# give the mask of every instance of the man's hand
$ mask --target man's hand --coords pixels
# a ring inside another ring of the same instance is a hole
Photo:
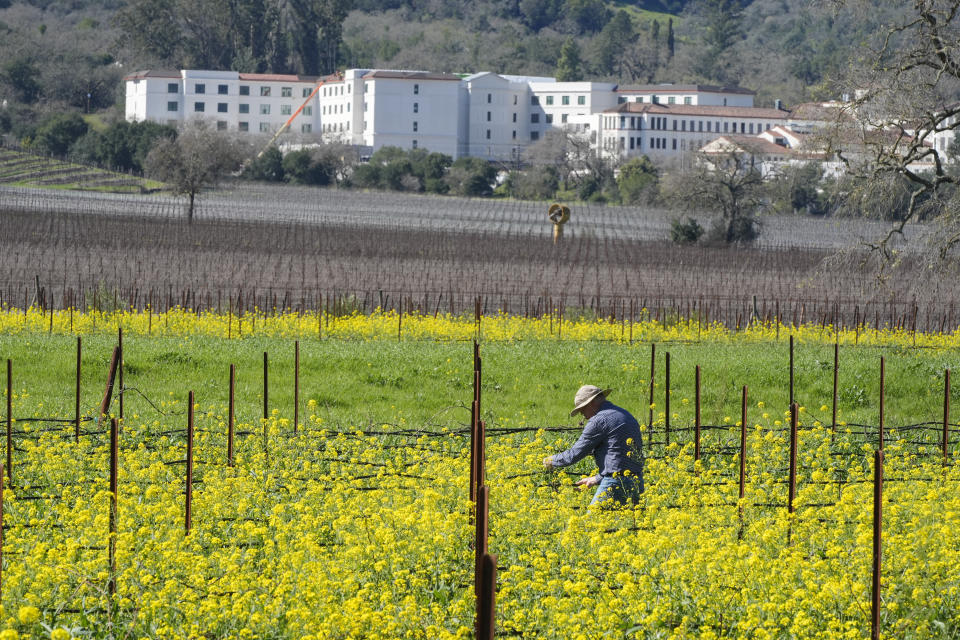
[[[592,476],[583,478],[576,482],[576,485],[582,488],[588,488],[593,487],[599,485],[600,482],[597,476]]]
[[[543,464],[545,468],[549,470],[554,468],[552,457],[553,456],[548,456],[543,459]]]

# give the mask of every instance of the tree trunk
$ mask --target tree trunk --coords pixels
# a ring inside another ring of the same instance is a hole
[[[191,191],[189,194],[188,219],[188,223],[192,224],[194,212],[195,197],[196,193]]]

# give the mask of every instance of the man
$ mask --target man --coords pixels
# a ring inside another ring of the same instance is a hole
[[[572,447],[562,453],[546,457],[542,463],[549,469],[572,465],[592,452],[599,471],[597,475],[579,480],[576,484],[582,488],[598,487],[590,505],[626,504],[628,497],[634,505],[643,491],[643,462],[641,452],[641,436],[638,422],[629,412],[608,401],[606,397],[611,393],[611,389],[604,389],[591,385],[584,385],[577,391],[575,398],[575,406],[570,416],[581,413],[587,422],[580,437]]]

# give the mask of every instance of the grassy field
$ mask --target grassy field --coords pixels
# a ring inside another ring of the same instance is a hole
[[[85,165],[8,149],[0,149],[0,185],[71,190],[96,191],[115,193],[142,193],[159,190],[164,184],[155,181]]]
[[[83,412],[91,416],[102,395],[118,322],[124,325],[125,420],[121,426],[116,534],[109,535],[108,439],[103,426],[86,421],[80,440],[39,417],[72,417],[76,338],[59,323],[51,334],[31,328],[30,314],[0,313],[0,357],[13,363],[14,479],[4,490],[3,599],[0,603],[0,637],[181,638],[467,638],[473,636],[473,519],[467,492],[472,359],[471,318],[409,319],[408,338],[396,340],[396,318],[353,316],[331,322],[323,339],[300,334],[301,426],[293,436],[293,353],[299,318],[262,317],[239,338],[227,338],[224,319],[177,312],[164,330],[156,317],[151,336],[136,313],[75,320],[83,336]],[[542,457],[571,445],[579,429],[568,413],[576,387],[590,382],[615,388],[613,398],[647,424],[651,342],[570,338],[612,333],[602,321],[564,327],[564,339],[551,335],[549,321],[486,318],[483,331],[483,413],[488,425],[486,480],[491,492],[489,549],[498,556],[497,630],[509,638],[861,638],[870,634],[872,465],[878,417],[878,359],[886,358],[887,442],[881,632],[886,638],[951,638],[960,633],[960,505],[957,430],[946,467],[938,454],[944,370],[960,363],[957,336],[916,336],[883,333],[859,335],[860,347],[841,333],[840,426],[835,436],[829,430],[833,347],[818,327],[796,327],[796,395],[802,406],[794,512],[787,510],[788,333],[705,331],[703,341],[657,339],[653,449],[645,449],[647,489],[637,508],[605,513],[586,509],[590,496],[572,483],[594,469],[590,459],[554,474],[543,471]],[[689,429],[664,442],[665,353],[671,353],[671,425],[688,429],[693,421],[693,367],[703,370],[703,423],[727,428],[705,430],[703,459],[694,462]],[[186,391],[195,391],[196,428],[190,530],[185,532]],[[234,467],[225,460],[228,365],[237,366],[237,440]],[[750,386],[745,497],[736,495],[741,385]],[[269,420],[263,420],[262,353],[269,353]],[[116,570],[107,563],[109,540],[116,544]],[[929,420],[929,431],[897,429]],[[651,327],[637,327],[637,335],[655,335]]]

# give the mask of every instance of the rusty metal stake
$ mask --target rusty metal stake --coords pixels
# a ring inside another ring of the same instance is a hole
[[[80,425],[81,417],[80,413],[81,393],[81,367],[82,345],[82,339],[79,335],[77,338],[76,357],[75,405],[75,419],[74,423],[75,429],[75,442],[79,442],[80,432]]]
[[[118,339],[117,348],[119,349],[118,376],[119,387],[118,400],[119,418],[123,421],[124,415],[124,377],[123,354],[123,334],[122,327],[118,327]]]
[[[117,418],[112,418],[110,426],[110,456],[109,479],[110,505],[108,528],[109,544],[108,554],[109,558],[110,574],[108,589],[110,596],[116,594],[116,553],[117,531],[118,501],[118,446],[119,430]]]
[[[483,588],[478,597],[477,610],[477,640],[493,640],[495,636],[495,599],[497,575],[497,555],[484,554],[482,562],[482,574]]]
[[[231,363],[229,371],[229,392],[228,415],[228,427],[227,458],[228,466],[234,467],[234,434],[235,412],[235,365]]]
[[[192,527],[192,508],[193,486],[193,468],[194,412],[194,391],[188,392],[188,413],[187,436],[186,470],[185,487],[185,535],[189,535]]]
[[[880,364],[879,396],[879,448],[882,452],[884,448],[885,408],[885,358],[881,355]]]
[[[12,459],[13,444],[12,431],[12,360],[7,358],[7,386],[6,409],[6,468],[8,481],[12,484],[12,470],[13,466]]]
[[[299,394],[300,362],[300,353],[299,340],[295,341],[294,394],[294,418],[293,429],[295,435],[298,431],[299,411]]]
[[[108,416],[109,405],[111,401],[120,357],[119,346],[114,348],[108,373],[108,378],[103,398],[100,406],[98,416],[102,419]]]
[[[669,447],[670,441],[670,353],[669,351],[665,353],[665,445]]]
[[[795,403],[794,386],[794,337],[791,333],[789,337],[789,403],[791,407]]]
[[[949,445],[949,430],[950,408],[950,394],[951,388],[950,373],[950,369],[946,369],[944,379],[944,398],[942,434],[942,452],[945,465],[948,463],[949,457],[948,449]]]
[[[836,431],[837,424],[838,402],[838,382],[839,360],[839,344],[837,341],[834,346],[833,386],[832,420],[832,432]]]
[[[790,443],[789,477],[788,500],[788,513],[794,513],[794,501],[796,494],[796,469],[797,447],[798,419],[799,407],[794,402],[791,406]]]
[[[269,420],[269,412],[268,393],[269,389],[268,380],[268,354],[265,350],[263,354],[263,417],[264,421]],[[266,434],[266,426],[264,426],[265,432]]]
[[[695,461],[699,461],[701,456],[701,369],[700,365],[696,365],[695,372]]]
[[[876,450],[874,456],[874,489],[873,512],[873,544],[872,567],[872,595],[871,618],[871,640],[879,640],[880,636],[881,577],[882,555],[882,505],[883,483],[883,470],[884,454],[882,450]]]
[[[745,496],[745,468],[746,450],[747,428],[747,406],[748,388],[745,384],[742,389],[741,425],[740,436],[739,467],[739,487],[738,498],[742,501]],[[742,505],[740,511],[742,517]]]
[[[649,394],[649,408],[648,427],[649,431],[648,440],[648,449],[652,452],[653,427],[654,413],[653,407],[654,403],[655,360],[656,353],[656,343],[651,344],[651,362],[650,371]]]
[[[479,487],[475,511],[475,539],[474,543],[475,551],[475,595],[479,598],[482,588],[482,556],[487,553],[488,548],[489,506],[489,489],[485,484]]]

